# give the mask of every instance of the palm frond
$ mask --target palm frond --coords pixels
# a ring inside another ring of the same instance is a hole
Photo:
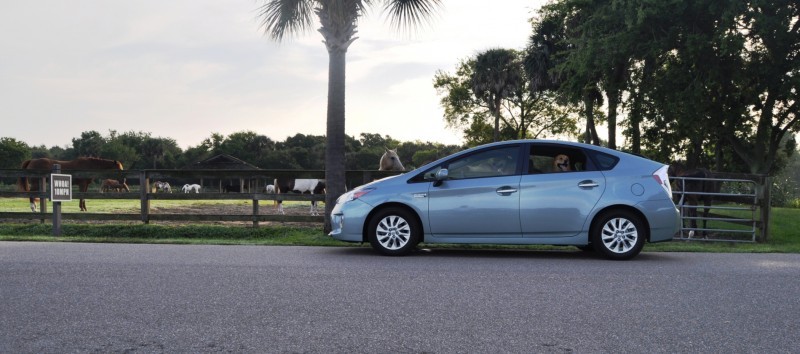
[[[274,39],[281,40],[289,36],[295,35],[311,29],[313,24],[313,16],[314,0],[267,0],[259,9],[258,15],[261,19],[261,26],[266,34]]]
[[[385,10],[388,14],[392,25],[399,30],[415,28],[429,21],[438,11],[441,8],[442,0],[387,0]]]

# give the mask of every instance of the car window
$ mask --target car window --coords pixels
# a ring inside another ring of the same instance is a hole
[[[598,169],[605,171],[610,170],[619,162],[619,158],[611,155],[600,152],[593,152],[593,156],[596,161],[598,165]]]
[[[583,149],[565,146],[553,145],[544,145],[532,144],[530,150],[528,160],[528,174],[551,173],[576,172],[594,170],[593,164],[587,158]]]
[[[519,159],[519,146],[512,146],[482,151],[455,159],[449,161],[444,165],[435,167],[425,172],[424,176],[426,180],[432,179],[436,172],[442,168],[447,168],[449,179],[461,179],[505,176],[517,174],[517,167]]]

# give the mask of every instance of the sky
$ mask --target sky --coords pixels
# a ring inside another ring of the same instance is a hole
[[[248,130],[280,142],[294,134],[325,135],[326,123],[328,56],[320,34],[314,30],[280,42],[267,38],[258,22],[259,0],[136,0],[42,0],[5,2],[0,19],[0,137],[10,137],[33,146],[71,146],[71,140],[92,129],[108,137],[111,131],[149,133],[154,137],[173,138],[182,149],[198,145],[213,133],[225,135]],[[347,52],[346,134],[357,138],[362,133],[387,135],[397,140],[461,144],[461,133],[446,126],[433,81],[437,69],[453,73],[459,61],[491,48],[523,49],[531,32],[529,20],[545,0],[443,0],[443,8],[430,24],[413,32],[398,32],[389,23],[381,7],[375,6],[359,24],[357,38]]]

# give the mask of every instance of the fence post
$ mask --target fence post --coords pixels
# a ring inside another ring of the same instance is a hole
[[[38,178],[40,178],[39,184],[39,188],[38,193],[39,191],[40,212],[41,217],[40,219],[40,223],[44,224],[46,220],[45,216],[47,212],[47,198],[40,197],[46,193],[46,189],[47,177],[43,176]]]
[[[149,188],[149,179],[146,174],[145,170],[141,170],[139,179],[140,187],[140,191],[141,213],[141,219],[144,224],[149,224],[149,206],[150,204],[148,196]]]
[[[61,214],[61,201],[53,201],[53,215],[52,219],[53,225],[53,236],[60,237],[62,232],[62,228],[61,221],[62,221]],[[52,174],[61,174],[61,169],[60,164],[52,164]]]
[[[762,191],[761,208],[761,229],[760,242],[765,242],[768,240],[769,230],[769,226],[771,206],[771,198],[772,178],[769,176],[762,176],[761,178],[763,187]]]
[[[259,201],[258,199],[254,199],[252,200],[253,204],[252,208],[253,214],[253,227],[258,229],[259,225],[258,217],[259,213]]]

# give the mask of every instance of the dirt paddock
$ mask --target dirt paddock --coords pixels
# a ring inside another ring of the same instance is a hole
[[[236,204],[204,204],[177,206],[166,206],[150,205],[150,215],[180,214],[213,215],[252,215],[253,210],[252,203],[248,201]],[[225,221],[217,220],[195,221],[173,221],[151,220],[150,225],[169,225],[176,226],[192,224],[197,225],[224,225],[248,227],[253,227],[252,221]],[[114,224],[133,225],[143,223],[138,220],[85,220],[63,219],[61,223],[68,224]],[[310,215],[310,203],[284,203],[285,215],[292,215],[305,216]],[[323,227],[321,222],[290,222],[260,221],[258,227],[267,227],[274,224],[278,225],[312,227]],[[277,206],[270,202],[261,202],[259,206],[259,215],[282,215],[277,212]],[[122,210],[115,212],[119,214],[126,214],[139,215],[139,208],[132,208],[128,210]],[[8,220],[14,223],[39,223],[39,220]],[[324,203],[320,202],[316,208],[320,216],[324,213]]]

